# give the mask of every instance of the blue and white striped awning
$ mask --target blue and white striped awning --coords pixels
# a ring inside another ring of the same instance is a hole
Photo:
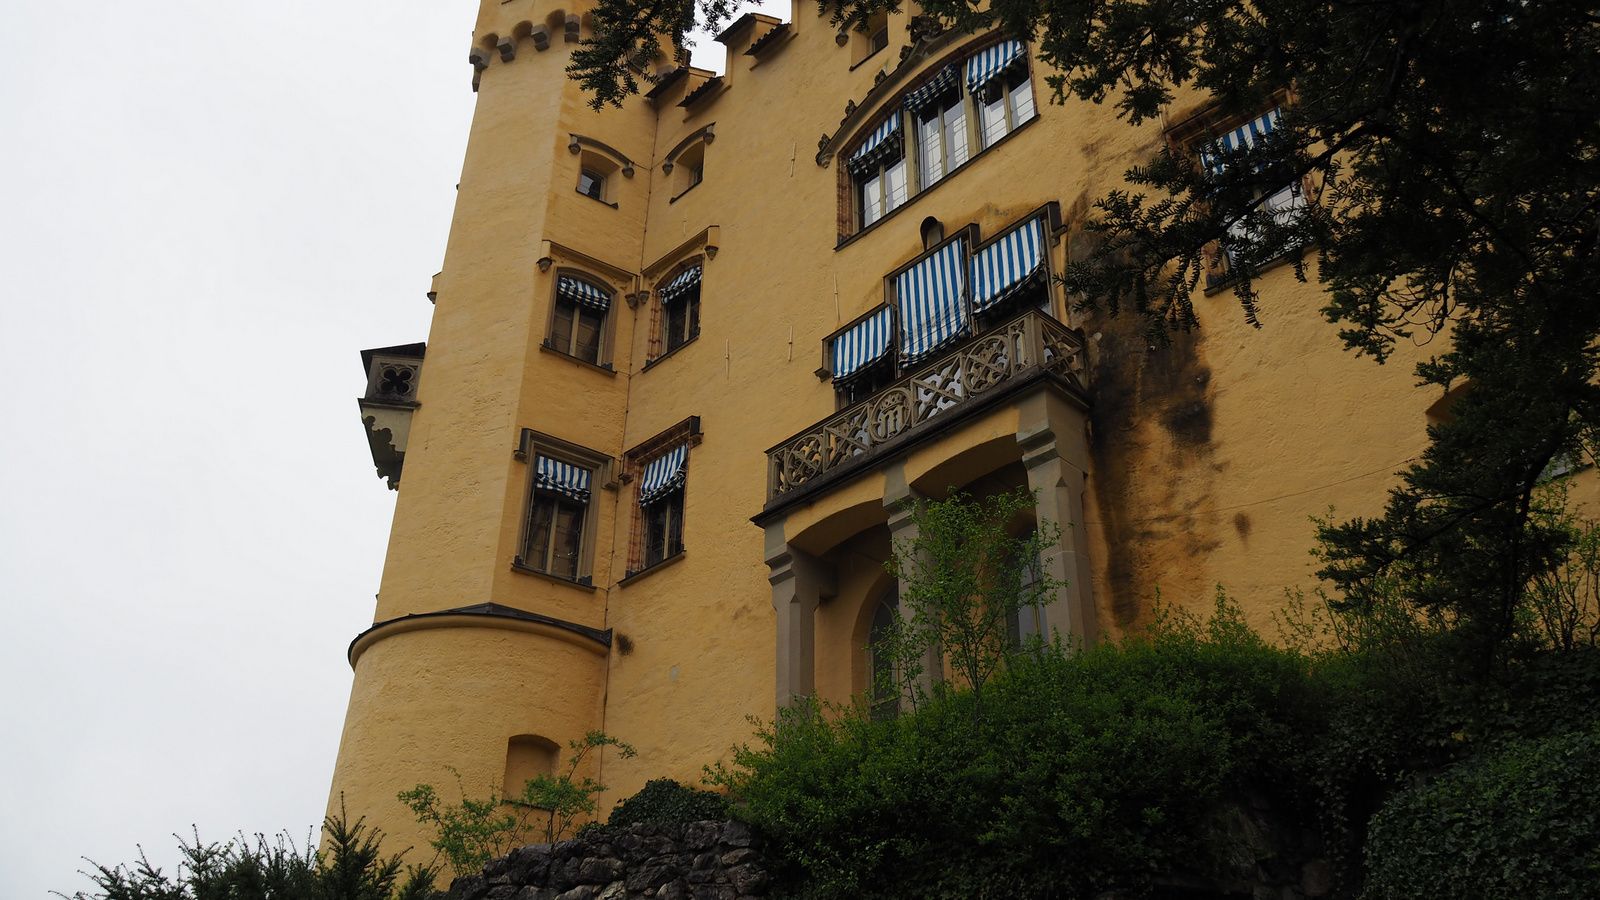
[[[571,276],[563,275],[558,278],[557,292],[558,296],[603,312],[609,310],[610,295],[594,285]]]
[[[946,245],[931,256],[899,275],[896,280],[900,329],[901,365],[911,365],[964,334],[969,330],[968,316],[963,296],[966,250],[964,241],[956,240]]]
[[[886,307],[833,339],[833,380],[840,381],[847,379],[869,365],[883,358],[889,349],[892,337],[892,308]]]
[[[876,129],[872,133],[849,158],[845,166],[854,174],[876,167],[879,161],[890,154],[899,147],[902,136],[900,116],[896,114],[891,116]]]
[[[543,456],[537,456],[535,467],[535,481],[536,487],[557,492],[583,502],[587,502],[589,495],[590,472],[586,469]]]
[[[950,63],[925,85],[909,93],[904,97],[903,105],[906,110],[915,113],[955,85],[958,78],[958,66],[954,63]]]
[[[1035,217],[976,254],[971,262],[972,308],[974,313],[980,313],[1002,302],[1044,266],[1044,234],[1041,218]]]
[[[660,301],[664,304],[671,303],[690,288],[700,283],[702,271],[701,266],[696,265],[682,272],[664,287],[659,290]]]
[[[684,484],[687,444],[681,444],[648,464],[644,470],[639,489],[639,505],[644,506],[663,498]]]
[[[1226,166],[1220,154],[1237,152],[1255,146],[1259,140],[1274,130],[1282,116],[1280,110],[1275,109],[1219,137],[1215,142],[1199,150],[1200,159],[1209,176],[1220,177]]]
[[[1010,67],[1025,57],[1025,47],[1020,40],[1007,40],[983,50],[968,60],[966,68],[966,78],[968,90],[975,94]]]

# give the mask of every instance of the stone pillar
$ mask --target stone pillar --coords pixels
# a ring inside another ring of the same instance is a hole
[[[796,697],[810,697],[814,691],[815,665],[815,611],[824,595],[833,593],[834,579],[832,569],[820,560],[789,545],[785,537],[785,523],[781,520],[766,526],[765,556],[772,588],[772,601],[776,614],[776,702],[778,707],[788,706]]]
[[[885,494],[882,502],[890,531],[892,552],[899,553],[902,546],[915,541],[919,532],[914,517],[912,504],[922,500],[924,496],[909,486],[906,480],[903,460],[885,469]],[[930,648],[922,661],[922,674],[917,683],[923,690],[930,693],[935,682],[944,679],[942,649],[937,644]],[[905,615],[904,600],[904,586],[900,586],[901,614]]]
[[[1059,543],[1046,549],[1041,560],[1044,571],[1066,585],[1045,608],[1045,628],[1075,637],[1086,645],[1096,640],[1098,634],[1084,524],[1083,500],[1088,464],[1085,412],[1074,402],[1047,388],[1023,400],[1019,405],[1019,425],[1016,438],[1021,447],[1030,487],[1038,496],[1037,517],[1040,522],[1053,522],[1062,529]]]

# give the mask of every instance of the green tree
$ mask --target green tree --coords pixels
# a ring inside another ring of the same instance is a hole
[[[492,788],[484,799],[468,798],[459,776],[452,768],[462,800],[455,804],[445,803],[431,784],[421,784],[397,796],[412,811],[419,823],[431,828],[436,836],[429,842],[459,876],[480,870],[487,862],[539,837],[549,844],[569,835],[580,819],[592,818],[597,808],[596,798],[606,787],[588,775],[580,776],[576,773],[590,753],[602,747],[614,747],[624,759],[636,755],[634,747],[600,731],[591,731],[579,740],[569,741],[570,753],[563,771],[539,775],[525,782],[521,795],[501,798]]]
[[[881,696],[909,696],[916,704],[925,699],[922,678],[930,659],[947,659],[962,685],[973,692],[976,709],[981,710],[985,684],[1019,648],[1010,633],[1021,610],[1046,606],[1062,585],[1044,571],[1040,561],[1045,549],[1059,540],[1059,526],[1048,521],[1017,537],[1012,534],[1037,502],[1033,492],[1020,488],[977,501],[958,491],[942,501],[917,501],[911,510],[917,536],[897,542],[886,569],[900,581],[899,604],[889,636],[873,652],[885,654],[893,664],[884,670],[894,683],[876,686]]]
[[[1261,267],[1287,254],[1298,278],[1316,277],[1327,291],[1326,315],[1349,349],[1383,362],[1400,342],[1441,341],[1416,375],[1443,390],[1466,387],[1380,516],[1326,524],[1323,575],[1356,607],[1373,602],[1397,569],[1418,574],[1416,603],[1448,614],[1464,640],[1463,660],[1480,673],[1512,635],[1530,584],[1565,555],[1564,536],[1544,526],[1533,512],[1533,489],[1551,460],[1595,449],[1600,414],[1595,351],[1600,333],[1600,8],[1593,0],[1050,0],[924,0],[921,10],[962,31],[995,26],[1031,40],[1057,98],[1110,102],[1134,125],[1154,117],[1185,90],[1211,97],[1218,117],[1258,114],[1275,94],[1290,92],[1280,125],[1266,140],[1222,157],[1222,174],[1208,173],[1188,155],[1164,149],[1126,174],[1133,187],[1105,192],[1086,226],[1096,243],[1063,277],[1082,307],[1144,316],[1154,336],[1198,326],[1192,303],[1208,246],[1226,246],[1232,286],[1248,322],[1270,314],[1256,288]],[[602,105],[637,89],[635,62],[661,53],[657,34],[679,38],[693,23],[715,30],[734,10],[724,1],[600,0],[595,28],[568,68]],[[1307,213],[1280,220],[1263,208],[1265,196],[1302,179],[1317,187]],[[874,10],[899,8],[898,0],[824,0],[835,21],[862,27]]]

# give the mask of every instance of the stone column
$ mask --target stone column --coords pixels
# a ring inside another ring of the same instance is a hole
[[[1098,630],[1092,593],[1083,506],[1088,464],[1085,414],[1077,403],[1047,388],[1019,402],[1018,436],[1029,481],[1038,498],[1037,520],[1056,523],[1062,530],[1059,543],[1046,549],[1041,560],[1044,571],[1066,585],[1045,608],[1045,628],[1075,637],[1086,645],[1096,640]]]
[[[767,526],[765,554],[772,591],[772,601],[776,614],[776,702],[778,707],[788,706],[795,698],[810,697],[814,691],[815,667],[815,612],[825,592],[831,594],[834,581],[832,569],[820,560],[789,545],[785,537],[785,523],[781,520]]]
[[[902,546],[915,541],[919,532],[912,505],[925,497],[906,482],[903,459],[885,470],[885,494],[882,502],[890,532],[892,552],[898,553]],[[930,693],[935,682],[944,679],[942,649],[937,644],[930,648],[922,661],[922,674],[917,683],[924,691]],[[901,614],[904,615],[904,586],[900,586]]]

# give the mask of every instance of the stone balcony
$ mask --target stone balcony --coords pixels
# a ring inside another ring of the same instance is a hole
[[[768,487],[764,515],[801,500],[870,468],[881,460],[993,406],[1027,386],[1051,379],[1085,402],[1083,335],[1040,311],[1031,310],[979,334],[921,366],[869,398],[841,410],[768,450]]]

